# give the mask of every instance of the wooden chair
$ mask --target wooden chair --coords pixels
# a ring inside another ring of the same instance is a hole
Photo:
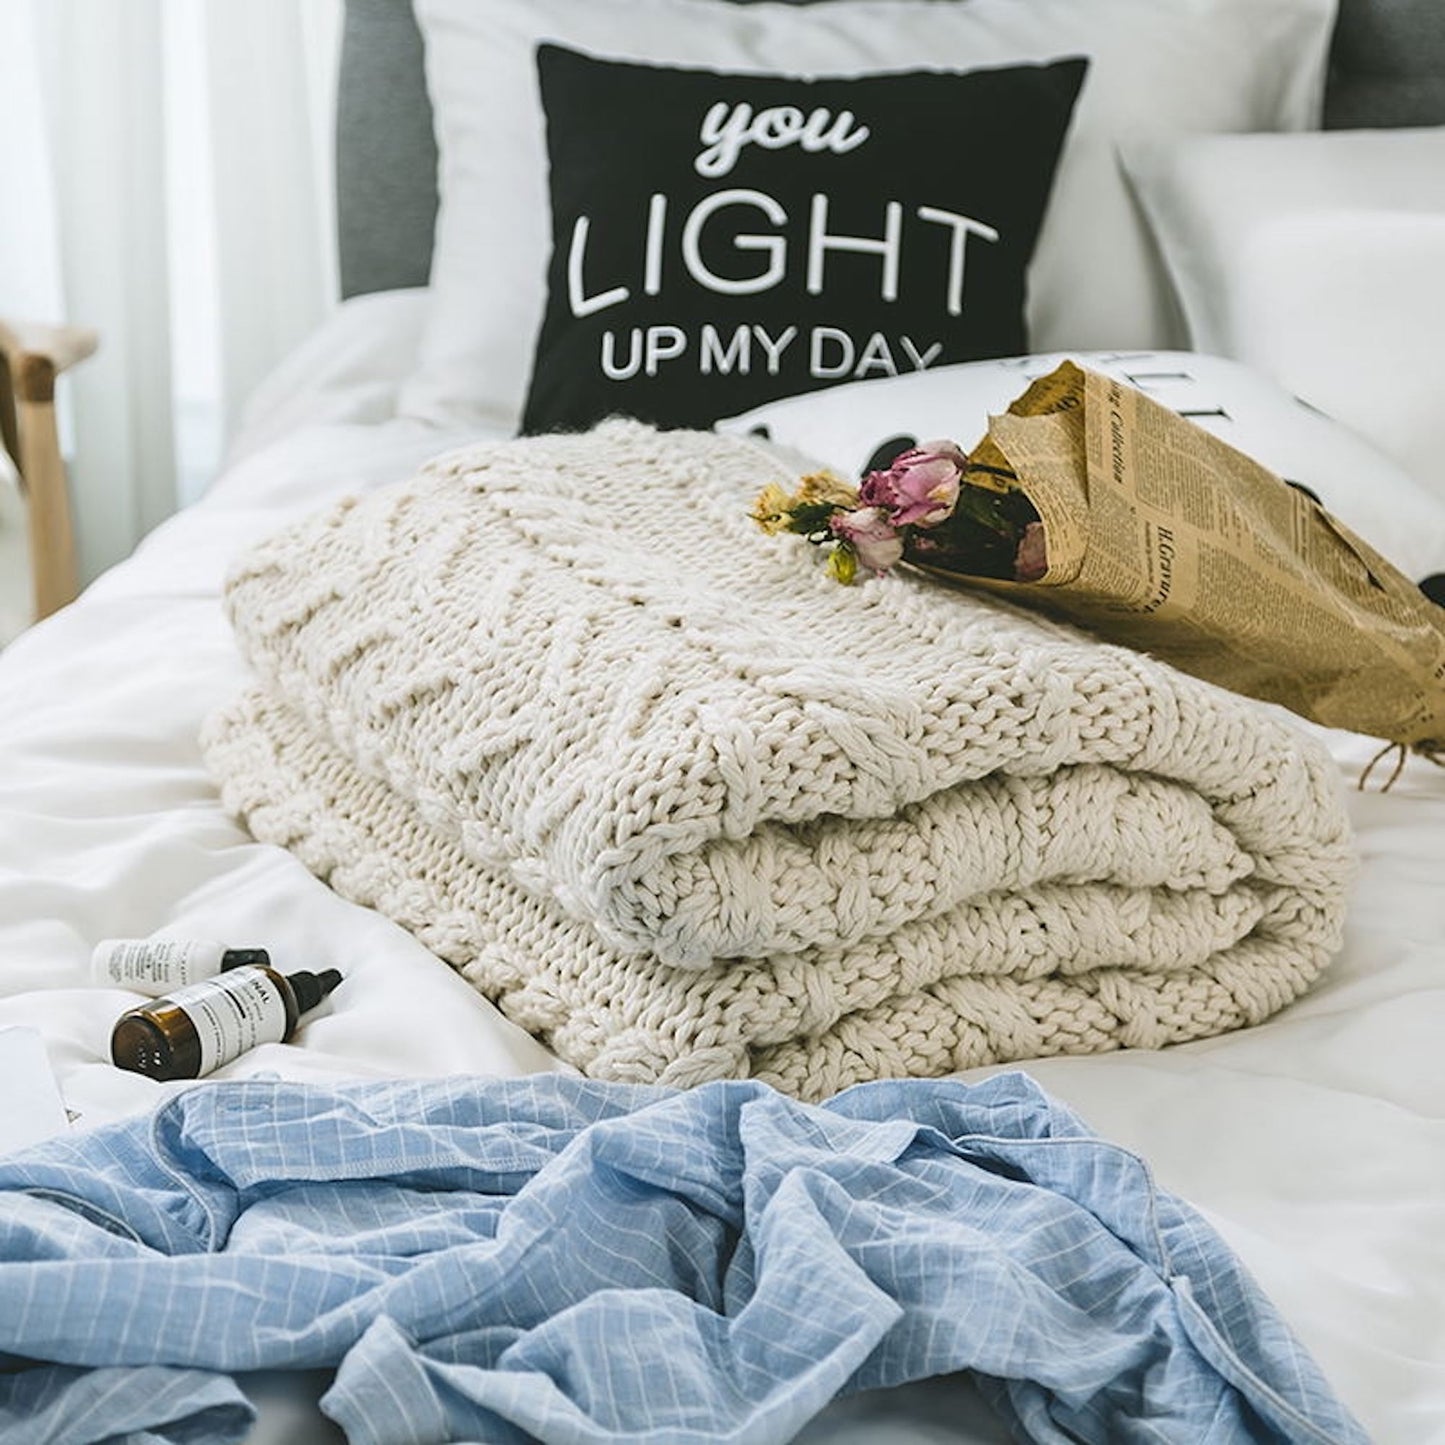
[[[70,501],[64,463],[61,455],[54,402],[56,376],[94,352],[98,339],[93,331],[72,327],[0,322],[0,441],[14,462],[28,506],[28,528],[35,619],[43,618],[75,598],[78,584]]]

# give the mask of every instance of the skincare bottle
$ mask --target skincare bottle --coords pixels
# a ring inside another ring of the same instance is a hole
[[[127,989],[155,997],[233,968],[250,965],[270,966],[268,950],[260,948],[231,949],[211,940],[157,937],[144,939],[106,939],[97,944],[91,956],[91,977],[96,984]]]
[[[112,1060],[118,1067],[164,1080],[202,1077],[256,1045],[290,1039],[301,1015],[317,1005],[340,983],[342,975],[335,969],[284,975],[269,967],[248,965],[202,980],[123,1014],[113,1029],[111,1043]]]

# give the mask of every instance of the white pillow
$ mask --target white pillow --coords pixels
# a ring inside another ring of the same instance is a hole
[[[1133,384],[1288,480],[1306,487],[1336,516],[1414,581],[1445,572],[1445,500],[1436,497],[1360,436],[1297,400],[1267,377],[1233,360],[1186,352],[1092,353],[1066,353],[1081,364]],[[897,450],[916,441],[950,438],[969,449],[985,434],[989,416],[1003,412],[1034,378],[1050,371],[1066,356],[1065,352],[957,365],[894,379],[849,384],[814,394],[775,402],[719,424],[719,430],[745,433],[763,429],[772,441],[817,460],[851,479],[888,462]]]
[[[394,416],[397,390],[414,369],[428,300],[424,287],[361,294],[343,300],[319,326],[278,362],[248,396],[236,432],[228,446],[222,471],[283,436],[310,424],[374,424]]]
[[[1440,352],[1445,333],[1445,127],[1412,130],[1337,132],[1284,136],[1197,136],[1124,148],[1125,164],[1154,232],[1186,318],[1193,347],[1249,362],[1313,405],[1363,434],[1445,498],[1445,408],[1441,402]]]
[[[439,421],[478,419],[515,427],[526,395],[533,348],[543,310],[550,241],[546,141],[533,52],[544,39],[604,57],[758,73],[846,76],[922,67],[969,69],[1087,54],[1091,64],[1065,145],[1030,277],[1031,346],[1155,346],[1171,340],[1172,304],[1115,161],[1114,144],[1134,134],[1204,130],[1297,129],[1317,123],[1334,0],[966,0],[821,0],[813,5],[731,4],[711,0],[416,0],[439,143],[441,203],[432,271],[433,302],[416,375],[401,393],[401,411]],[[698,124],[696,117],[659,117],[659,124]]]

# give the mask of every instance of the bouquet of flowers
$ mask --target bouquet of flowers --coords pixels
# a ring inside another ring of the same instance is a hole
[[[1045,574],[1047,559],[1043,524],[1011,469],[972,459],[951,440],[939,440],[905,451],[887,469],[872,471],[856,489],[827,471],[806,475],[791,496],[773,483],[760,492],[751,515],[767,533],[793,532],[826,549],[828,570],[840,583],[852,584],[860,567],[880,576],[902,560],[960,575],[1016,581],[1036,581]]]
[[[772,483],[757,498],[751,516],[766,532],[793,532],[826,550],[828,569],[843,584],[906,563],[931,577],[1007,596],[1237,692],[1283,705],[1325,726],[1366,733],[1445,762],[1445,611],[1300,488],[1124,383],[1065,362],[1030,385],[969,452],[944,439],[905,452],[853,488],[827,471],[805,476],[791,495]]]

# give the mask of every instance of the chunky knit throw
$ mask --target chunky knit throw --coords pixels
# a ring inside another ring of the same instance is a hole
[[[858,1081],[1060,1053],[1169,1045],[1260,1021],[1305,990],[1338,945],[1352,855],[1333,762],[1277,714],[1156,662],[992,601],[901,574],[842,588],[824,574],[801,538],[763,536],[746,515],[759,486],[796,480],[781,454],[752,441],[611,422],[592,432],[473,448],[436,460],[411,481],[343,503],[283,532],[247,556],[228,584],[229,613],[257,685],[206,726],[205,749],[227,805],[259,838],[287,846],[336,890],[397,920],[569,1062],[600,1078],[685,1084],[751,1074],[813,1100]]]

